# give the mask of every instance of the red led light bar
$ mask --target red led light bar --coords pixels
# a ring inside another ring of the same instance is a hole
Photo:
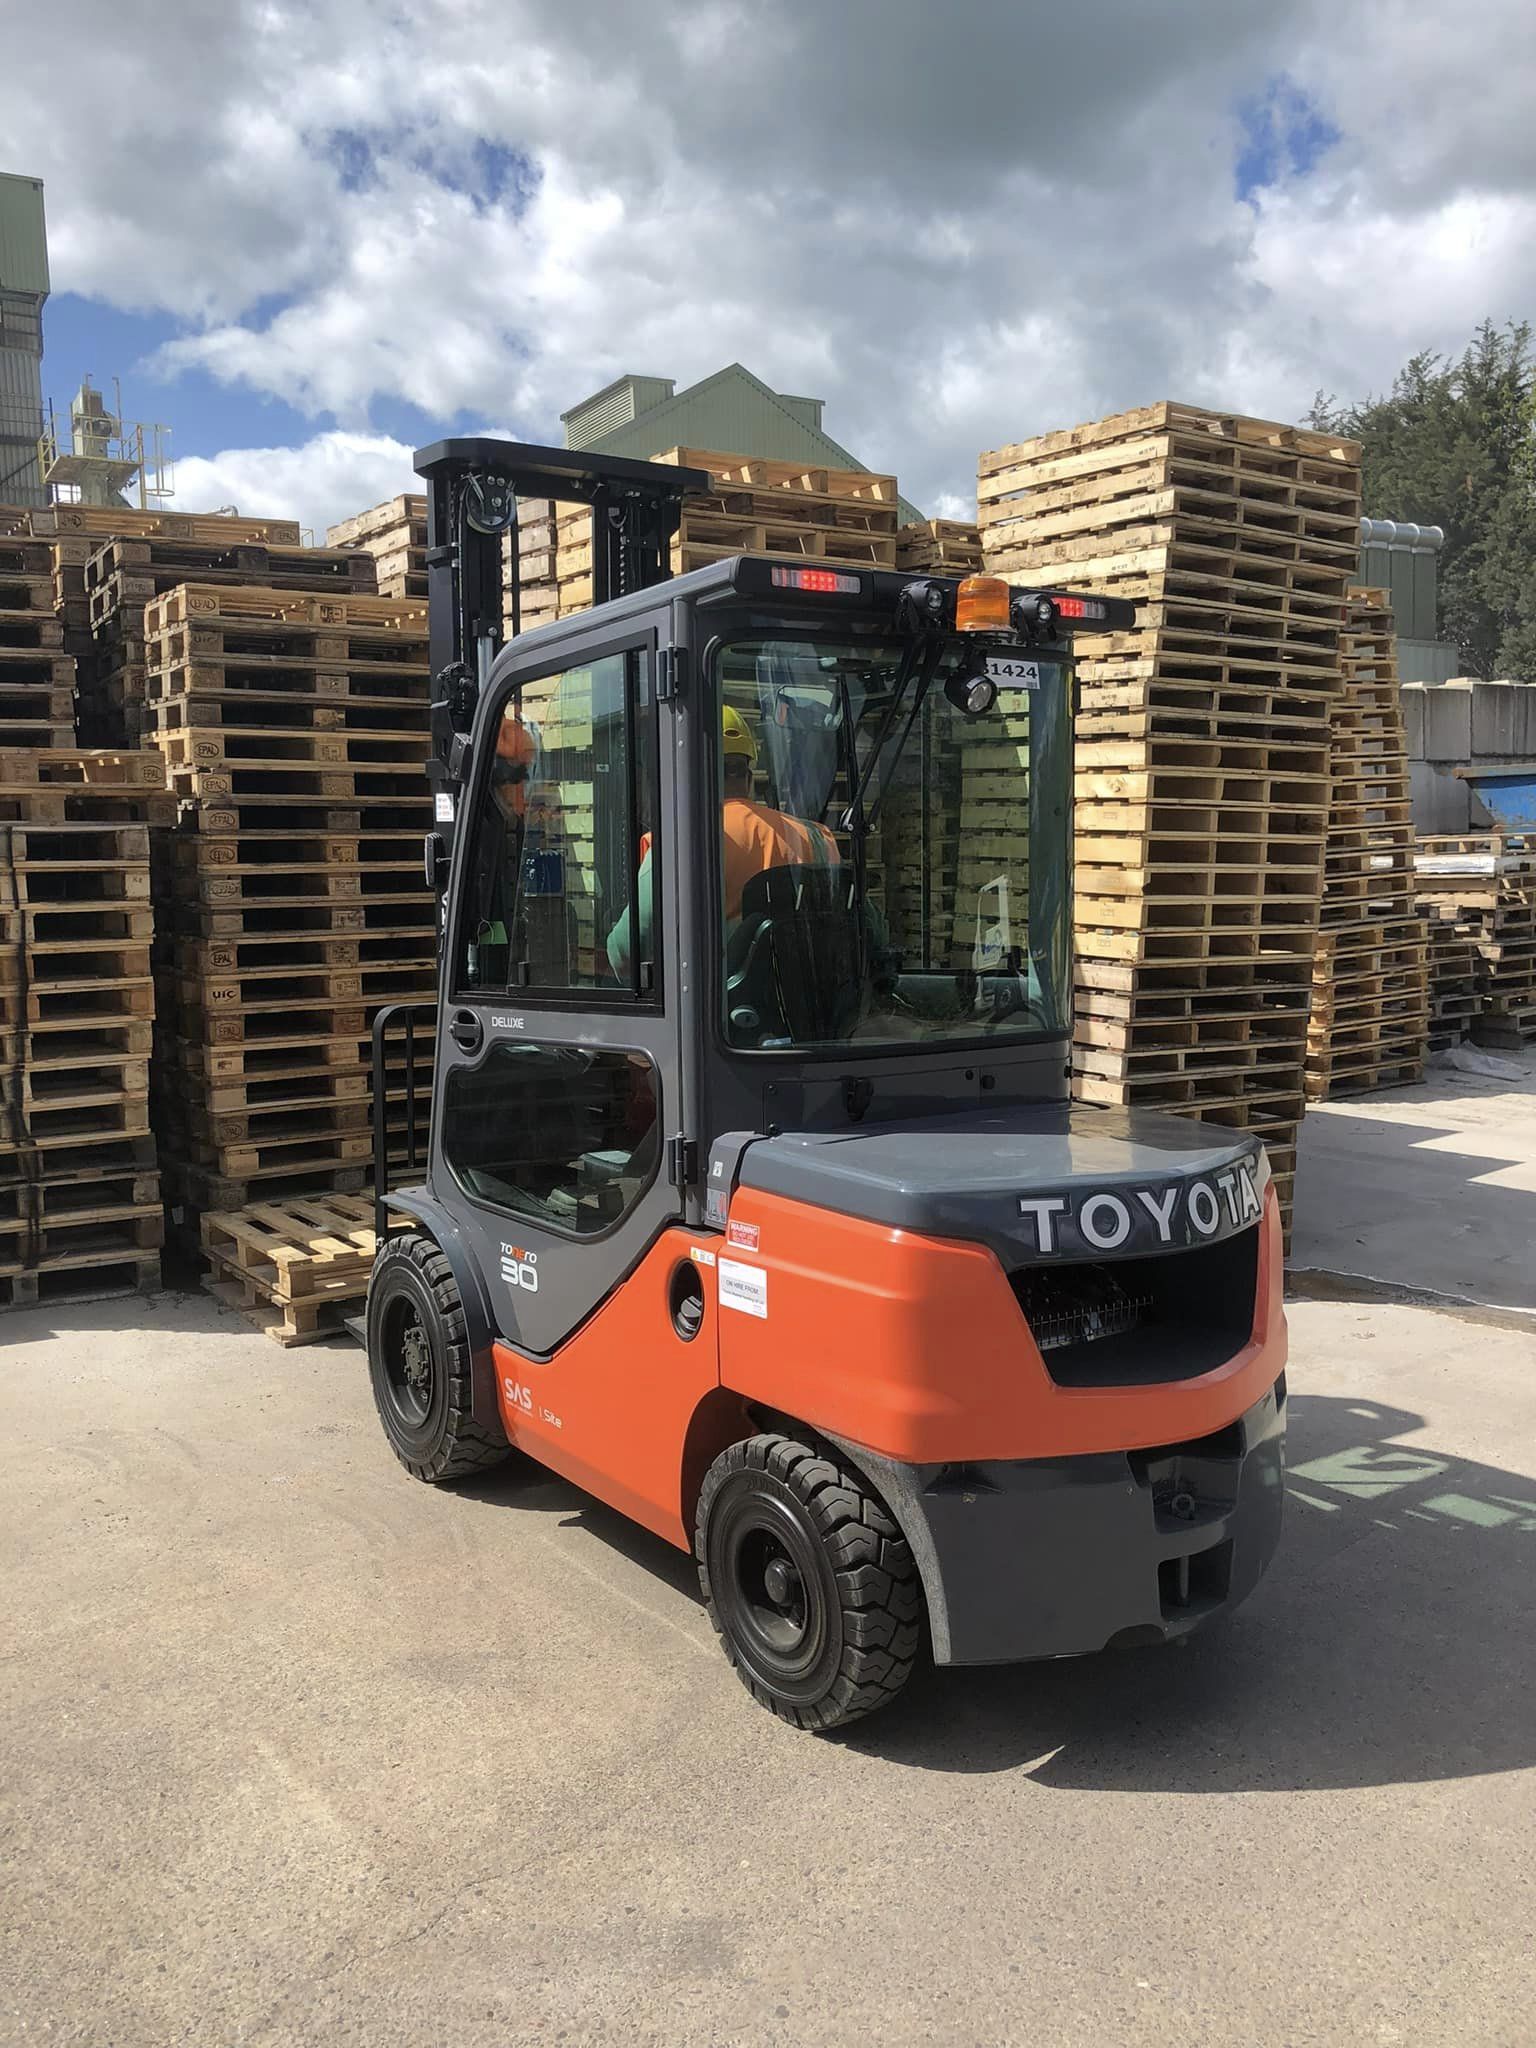
[[[1106,607],[1099,601],[1064,595],[1053,595],[1051,600],[1061,618],[1101,619],[1106,617]]]
[[[775,566],[770,573],[773,587],[823,594],[859,594],[862,588],[861,579],[856,575],[844,574],[824,569],[805,569]]]

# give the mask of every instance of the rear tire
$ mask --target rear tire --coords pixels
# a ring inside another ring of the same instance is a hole
[[[732,1445],[716,1459],[703,1480],[695,1520],[695,1548],[705,1604],[727,1655],[751,1694],[778,1717],[804,1730],[826,1731],[865,1716],[895,1700],[909,1678],[922,1635],[924,1597],[911,1551],[889,1512],[860,1476],[831,1450],[772,1433]]]
[[[462,1302],[448,1261],[434,1241],[414,1231],[388,1238],[376,1254],[367,1300],[368,1359],[373,1393],[385,1434],[400,1461],[415,1478],[431,1483],[450,1481],[494,1466],[509,1457],[511,1448],[498,1423],[493,1430],[474,1421],[471,1404],[471,1362]]]

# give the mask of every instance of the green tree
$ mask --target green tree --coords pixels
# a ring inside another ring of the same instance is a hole
[[[1440,635],[1460,648],[1464,673],[1536,680],[1536,373],[1530,325],[1513,322],[1501,329],[1485,321],[1457,361],[1426,351],[1413,357],[1395,379],[1390,394],[1347,406],[1319,393],[1310,424],[1362,442],[1365,510],[1370,515],[1439,525],[1446,531],[1438,578]]]

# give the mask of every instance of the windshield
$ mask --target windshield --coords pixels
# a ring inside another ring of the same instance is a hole
[[[753,637],[719,650],[722,921],[725,1029],[728,1042],[741,1049],[892,1048],[943,1040],[1037,1036],[1066,1029],[1069,725],[1065,671],[1051,662],[1020,661],[991,711],[968,716],[944,690],[971,650],[950,644],[926,676],[906,643]]]

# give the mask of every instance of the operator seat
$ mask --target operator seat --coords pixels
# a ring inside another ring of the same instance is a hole
[[[747,880],[742,892],[741,917],[727,944],[727,1012],[732,1042],[744,1045],[797,1044],[847,1040],[861,1020],[866,998],[864,921],[857,901],[854,871],[851,866],[786,865],[765,870]]]

